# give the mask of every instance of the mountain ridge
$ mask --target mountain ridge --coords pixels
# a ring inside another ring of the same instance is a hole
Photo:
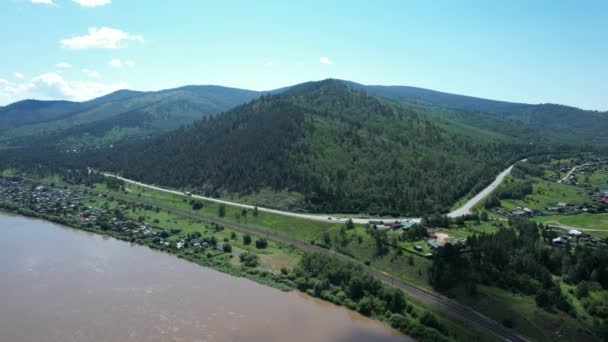
[[[278,94],[268,94],[217,116],[210,117],[157,138],[113,152],[94,165],[144,182],[194,190],[211,196],[252,194],[266,189],[277,192],[284,191],[301,194],[299,209],[313,211],[390,213],[411,215],[447,210],[453,201],[490,180],[496,172],[530,147],[513,144],[497,144],[490,141],[482,142],[466,133],[439,127],[424,114],[352,88],[340,81],[327,80],[306,84]]]

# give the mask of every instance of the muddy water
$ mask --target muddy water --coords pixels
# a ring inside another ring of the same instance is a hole
[[[0,341],[208,341],[306,341],[412,341],[384,325],[344,309],[296,292],[286,293],[190,263],[170,255],[153,251],[147,248],[45,222],[0,213]]]

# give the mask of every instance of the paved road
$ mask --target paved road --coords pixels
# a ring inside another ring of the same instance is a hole
[[[449,213],[448,217],[458,217],[463,216],[469,213],[471,209],[497,188],[504,179],[511,171],[514,165],[511,165],[497,176],[495,180],[461,207]],[[257,207],[259,211],[264,212],[281,215],[294,217],[311,220],[329,222],[346,222],[349,218],[314,214],[297,213],[261,207]],[[108,173],[103,173],[103,175],[116,178],[135,185],[156,190],[179,195],[186,196],[183,192],[143,183]],[[219,199],[192,194],[191,197],[208,201],[218,203],[249,209],[254,209],[253,205],[232,202]],[[353,222],[359,224],[366,224],[371,220],[379,220],[379,218],[352,218]],[[409,220],[413,222],[420,222],[421,218],[391,218],[385,219],[390,221],[397,220]]]
[[[264,236],[271,239],[295,246],[301,249],[322,254],[331,256],[337,259],[358,264],[368,274],[385,283],[403,290],[405,293],[423,303],[437,307],[446,313],[480,328],[490,333],[500,340],[519,342],[526,342],[526,339],[516,334],[511,330],[504,327],[493,320],[463,305],[439,295],[427,291],[406,283],[398,279],[367,266],[345,255],[310,244],[303,241],[284,236],[267,230],[236,223],[226,221],[212,217],[201,216],[193,213],[157,204],[151,201],[147,201],[140,199],[135,199],[125,196],[114,194],[107,194],[131,202],[137,202],[143,204],[151,204],[162,209],[183,217],[190,218],[206,222],[215,223],[227,226],[243,232]]]
[[[470,213],[472,208],[480,202],[487,196],[491,193],[501,184],[504,179],[511,171],[514,166],[513,164],[499,174],[494,181],[481,191],[459,208],[453,211],[448,214],[449,217],[458,217],[463,216]]]

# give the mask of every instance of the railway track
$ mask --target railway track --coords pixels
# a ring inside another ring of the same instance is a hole
[[[529,341],[511,330],[504,327],[493,320],[477,312],[470,308],[451,300],[404,282],[392,276],[383,273],[345,255],[334,252],[306,242],[281,235],[264,229],[227,221],[221,219],[199,215],[153,202],[140,199],[134,199],[126,196],[110,193],[102,193],[126,201],[147,205],[151,205],[180,216],[205,222],[214,223],[231,227],[240,231],[262,236],[291,245],[309,251],[331,256],[342,261],[359,264],[366,273],[385,283],[400,289],[410,296],[421,302],[436,306],[446,313],[476,326],[490,333],[498,339],[506,341],[521,342]]]

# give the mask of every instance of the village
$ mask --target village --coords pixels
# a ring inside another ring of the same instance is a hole
[[[165,249],[178,250],[190,247],[195,249],[231,253],[231,247],[228,241],[220,242],[213,236],[204,236],[200,233],[184,234],[178,229],[163,229],[155,227],[150,223],[141,219],[131,219],[127,218],[129,210],[133,212],[135,204],[131,204],[118,200],[117,204],[110,207],[105,194],[98,194],[79,189],[49,185],[42,185],[18,177],[10,178],[0,178],[0,209],[16,212],[29,216],[39,217],[62,224],[83,229],[103,232],[112,231],[133,242],[146,243]],[[215,232],[223,230],[223,226],[212,224],[207,229]],[[145,207],[144,210],[156,210],[151,207]]]

